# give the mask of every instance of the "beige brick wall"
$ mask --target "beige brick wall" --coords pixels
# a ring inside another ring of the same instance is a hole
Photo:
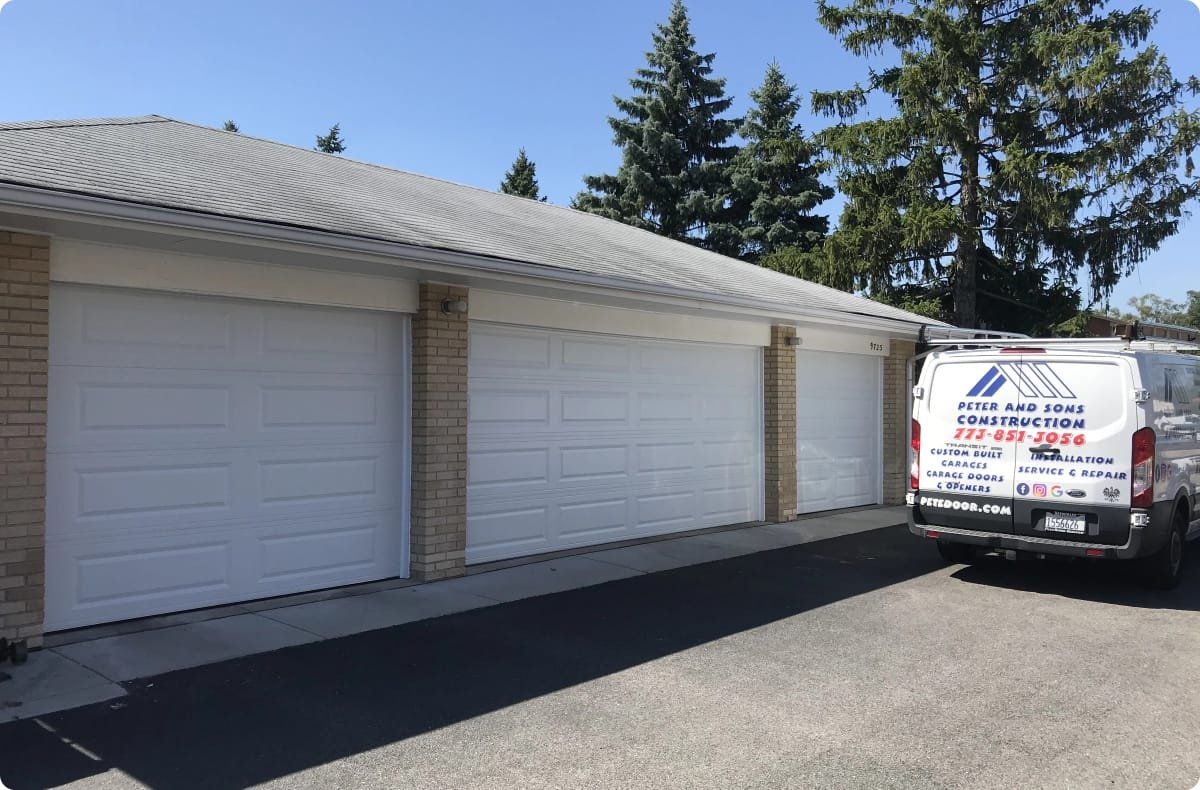
[[[466,514],[467,393],[467,314],[444,314],[441,310],[443,299],[468,299],[466,288],[436,284],[420,285],[419,308],[413,322],[411,571],[414,578],[425,581],[463,575],[465,566]]]
[[[32,648],[41,645],[44,613],[45,501],[45,457],[47,370],[48,293],[50,241],[44,237],[0,231],[0,635],[12,639],[26,639]]]
[[[910,391],[906,383],[906,368],[908,360],[915,354],[915,343],[907,341],[891,340],[890,354],[884,361],[883,428],[883,466],[884,482],[883,487],[884,503],[890,505],[902,504],[908,483],[908,402]]]
[[[788,326],[773,326],[771,332],[771,345],[764,349],[763,389],[764,393],[764,447],[765,519],[771,522],[789,521],[796,517],[797,501],[796,416],[796,346],[786,345],[786,338],[796,336],[796,328]]]

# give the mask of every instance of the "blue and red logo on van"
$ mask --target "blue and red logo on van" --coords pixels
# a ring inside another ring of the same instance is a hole
[[[1010,382],[1023,397],[1057,399],[1078,399],[1075,394],[1047,362],[1034,362],[1012,363],[1006,362],[993,364],[967,393],[967,397],[977,397],[990,398],[994,397]]]

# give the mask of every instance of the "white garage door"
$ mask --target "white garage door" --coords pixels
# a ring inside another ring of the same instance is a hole
[[[797,448],[798,512],[803,513],[880,503],[881,499],[882,413],[881,358],[861,355],[818,352],[797,352]]]
[[[47,472],[47,629],[59,629],[406,574],[406,422],[407,318],[392,314],[54,285],[52,290]]]
[[[760,519],[760,350],[755,347],[718,346],[613,337],[472,323],[470,332],[467,562],[480,562],[564,548]]]

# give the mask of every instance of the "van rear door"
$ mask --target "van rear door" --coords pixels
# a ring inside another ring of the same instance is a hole
[[[931,368],[922,378],[924,390],[915,402],[914,419],[919,423],[920,437],[918,488],[914,501],[914,517],[923,523],[998,533],[1013,533],[1012,509],[1014,490],[1013,473],[1017,456],[1015,441],[1005,441],[1004,418],[1017,415],[1016,411],[1005,412],[1004,404],[1019,405],[1019,392],[1013,391],[997,362],[1005,358],[997,354],[975,354],[960,357],[953,353],[931,357],[926,364]]]
[[[1018,398],[1022,408],[1015,471],[1014,523],[1016,534],[1121,546],[1129,538],[1130,478],[1133,434],[1139,426],[1133,395],[1132,361],[1117,355],[1048,353],[1023,353],[1018,362],[1005,368],[1012,383],[1006,394]]]

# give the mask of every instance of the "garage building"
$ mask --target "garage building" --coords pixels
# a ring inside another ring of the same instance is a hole
[[[396,577],[444,578],[493,561],[732,524],[788,520],[804,513],[901,501],[905,464],[905,364],[925,318],[576,211],[159,117],[0,124],[0,635],[38,643],[45,632]]]

